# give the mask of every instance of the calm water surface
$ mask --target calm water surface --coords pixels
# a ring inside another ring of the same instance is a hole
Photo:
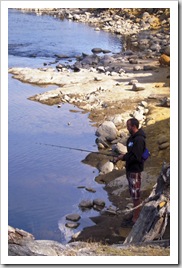
[[[38,143],[45,143],[83,148],[88,150],[97,151],[95,143],[95,130],[88,118],[88,114],[83,113],[80,109],[68,104],[63,105],[59,110],[56,106],[49,106],[27,100],[31,96],[56,87],[43,88],[22,83],[14,79],[9,74],[8,97],[8,169],[9,177],[8,185],[9,189],[8,196],[9,218],[8,216],[9,225],[31,232],[38,239],[53,239],[63,243],[68,241],[72,234],[94,223],[88,218],[99,214],[93,210],[85,212],[79,210],[78,205],[81,200],[100,198],[106,200],[106,206],[110,205],[103,187],[95,182],[95,177],[99,173],[96,169],[80,162],[87,156],[88,153],[45,146]],[[121,49],[121,42],[116,36],[105,33],[97,32],[85,25],[66,21],[61,21],[48,16],[40,16],[22,13],[10,8],[9,13],[9,67],[15,66],[26,67],[42,67],[44,62],[54,59],[54,54],[66,54],[73,57],[84,52],[90,53],[92,47],[100,47],[117,52]],[[80,225],[76,230],[71,230],[65,227],[65,216],[71,213],[77,213],[81,215]],[[79,189],[78,186],[85,186],[95,188],[97,193],[91,193],[83,189]]]

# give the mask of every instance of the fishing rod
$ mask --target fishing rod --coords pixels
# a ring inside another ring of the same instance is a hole
[[[80,148],[70,147],[65,146],[61,145],[57,145],[44,143],[38,143],[36,144],[42,145],[54,147],[60,148],[73,150],[79,151],[92,153],[104,155],[108,156],[112,156],[113,157],[117,155],[115,154],[109,154],[101,152],[97,152],[93,151]]]

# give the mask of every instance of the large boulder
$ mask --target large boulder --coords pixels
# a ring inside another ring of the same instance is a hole
[[[104,122],[100,125],[96,131],[95,135],[96,134],[99,138],[100,136],[102,137],[106,140],[108,141],[112,141],[116,139],[117,137],[117,129],[114,123],[110,121],[106,121]]]
[[[123,154],[127,153],[127,147],[123,144],[119,142],[118,143],[112,146],[112,150],[118,153]]]

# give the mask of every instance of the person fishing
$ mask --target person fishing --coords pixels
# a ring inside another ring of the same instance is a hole
[[[146,147],[146,136],[144,132],[140,127],[139,129],[139,121],[135,118],[130,118],[129,120],[128,118],[126,125],[128,130],[130,134],[130,136],[127,141],[127,153],[125,154],[121,154],[117,157],[114,157],[114,161],[115,163],[119,160],[126,161],[126,177],[128,181],[129,190],[131,198],[132,198],[134,207],[137,207],[141,203],[140,199],[141,179],[141,173],[144,169],[144,162],[142,159],[142,155]],[[136,208],[133,213],[133,215],[132,220],[125,221],[125,224],[132,225],[136,222],[139,216],[140,212],[140,208]]]

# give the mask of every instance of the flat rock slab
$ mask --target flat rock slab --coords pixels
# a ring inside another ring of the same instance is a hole
[[[79,205],[79,207],[85,208],[89,208],[93,207],[93,201],[89,200],[82,200]]]
[[[79,214],[70,214],[66,216],[66,220],[75,221],[76,222],[77,221],[81,218]]]
[[[69,228],[73,228],[73,229],[78,227],[80,224],[81,223],[77,223],[69,222],[64,225]]]

